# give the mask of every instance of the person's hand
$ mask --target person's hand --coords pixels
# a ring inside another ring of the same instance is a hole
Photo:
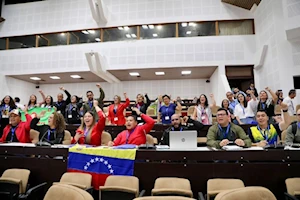
[[[235,145],[236,144],[239,146],[245,146],[245,145],[244,141],[240,139],[236,139],[235,141]]]
[[[84,135],[78,132],[77,131],[74,137],[74,138],[77,142],[80,138],[84,137]]]
[[[223,139],[220,143],[221,148],[222,147],[225,146],[229,144],[229,140],[227,139]]]
[[[60,88],[59,86],[59,89],[65,91],[65,88],[61,86]]]
[[[36,116],[40,119],[44,117],[46,112],[48,112],[46,110],[42,110],[38,116]]]
[[[261,147],[265,147],[268,143],[266,140],[264,140],[260,141],[258,144],[257,142],[257,146]]]
[[[99,103],[98,102],[97,100],[93,100],[93,106],[96,107],[97,107]]]
[[[268,87],[266,87],[265,90],[269,92],[272,90]]]
[[[99,88],[101,88],[101,85],[98,83],[95,85]]]
[[[184,123],[186,124],[189,118],[188,116],[185,116],[182,118]]]
[[[142,114],[141,113],[139,109],[135,107],[131,107],[132,111],[135,111],[137,114],[138,115]]]
[[[212,93],[208,96],[210,96],[210,98],[214,98],[214,95]]]
[[[282,102],[281,102],[280,106],[282,110],[288,110],[288,105]]]
[[[39,90],[39,93],[42,94],[44,92],[41,90]]]
[[[109,148],[110,147],[114,146],[114,142],[113,141],[109,141],[108,144]]]

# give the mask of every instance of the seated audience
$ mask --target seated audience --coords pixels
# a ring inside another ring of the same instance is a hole
[[[203,128],[203,124],[198,121],[194,120],[187,116],[186,116],[182,118],[177,114],[173,114],[171,118],[172,122],[172,126],[165,130],[163,133],[160,143],[162,145],[169,145],[169,139],[170,131],[178,131],[195,130],[199,131]]]
[[[247,89],[253,91],[254,96],[257,97],[258,97],[258,93],[256,88],[255,87],[254,83],[250,83],[250,87]]]
[[[200,122],[205,125],[209,125],[212,124],[212,113],[211,109],[216,106],[216,102],[213,94],[210,94],[210,97],[212,101],[212,104],[210,105],[209,106],[208,101],[206,95],[202,94],[201,94],[198,101],[198,105],[195,107],[194,112],[192,116],[192,119],[196,120]]]
[[[239,90],[239,88],[234,88],[233,91],[234,94],[236,99],[238,99],[238,94],[242,94],[246,97],[247,96],[245,92]]]
[[[54,105],[56,108],[56,112],[61,113],[64,117],[65,115],[66,106],[71,102],[70,98],[71,100],[71,94],[63,87],[58,88],[63,91],[64,91],[67,96],[67,98],[65,101],[62,93],[59,93],[57,96],[57,103],[56,101]]]
[[[126,100],[126,102],[125,103],[121,103],[121,97],[117,95],[114,98],[114,104],[110,105],[108,108],[108,118],[111,124],[118,125],[118,126],[122,126],[125,124],[126,120],[124,114],[124,110],[130,105],[130,101],[126,93],[124,93],[124,97]]]
[[[4,128],[2,137],[0,138],[0,142],[16,142],[27,143],[31,143],[30,136],[30,124],[32,119],[30,115],[27,112],[27,108],[25,108],[25,112],[26,122],[22,122],[21,119],[21,112],[17,109],[12,110],[9,114],[9,118],[10,124],[6,125],[6,127]]]
[[[20,103],[20,98],[19,97],[15,97],[14,100],[16,107],[22,110],[26,109],[25,108],[25,106]]]
[[[296,114],[297,118],[297,121],[292,123],[287,129],[286,142],[285,140],[286,144],[289,144],[296,143],[300,144],[300,109],[298,109]]]
[[[253,93],[254,92],[250,92],[251,94],[252,99],[248,102],[247,103],[246,98],[242,93],[238,94],[238,100],[239,104],[235,107],[234,114],[236,118],[236,119],[239,123],[240,124],[250,124],[254,122],[255,120],[254,118],[257,104],[256,102],[256,98]]]
[[[126,123],[125,125],[127,130],[125,130],[118,134],[118,136],[114,139],[113,143],[112,141],[107,144],[110,146],[115,146],[127,144],[133,144],[138,145],[145,144],[146,142],[146,134],[148,134],[153,127],[155,123],[155,121],[150,117],[145,114],[141,113],[139,109],[135,108],[131,109],[136,112],[136,114],[142,118],[145,122],[146,123],[142,125],[138,125],[138,123],[136,119],[136,116],[128,116],[126,119]]]
[[[28,110],[29,110],[35,107],[38,107],[44,103],[46,98],[42,90],[39,90],[39,92],[41,95],[43,99],[44,100],[38,103],[37,102],[37,98],[36,96],[32,94],[30,97],[28,104]]]
[[[1,102],[0,109],[0,137],[1,137],[3,133],[3,129],[9,124],[9,113],[13,110],[17,108],[14,101],[11,96],[7,96],[9,95],[5,96]]]
[[[42,111],[40,115],[33,119],[32,120],[30,125],[31,129],[35,130],[39,132],[39,141],[45,141],[50,143],[51,144],[70,144],[71,142],[71,138],[66,138],[65,133],[65,131],[66,127],[64,118],[62,114],[57,112],[52,113],[49,117],[48,120],[48,125],[38,125],[39,121],[44,116],[45,112],[46,111]]]
[[[266,87],[264,91],[263,89],[259,94],[259,99],[260,99],[258,103],[257,110],[265,110],[268,116],[270,121],[273,122],[273,121],[272,117],[276,115],[275,114],[274,111],[277,100],[277,96],[276,95],[270,88]],[[266,91],[267,91],[271,94],[272,98],[273,99],[269,99],[268,95]]]
[[[174,113],[175,115],[175,110],[181,111],[182,108],[180,103],[174,100],[174,103],[171,103],[170,98],[171,97],[167,95],[163,95],[165,96],[162,96],[164,104],[164,105],[160,107],[158,116],[157,117],[157,121],[159,124],[161,120],[162,124],[171,124],[171,117]]]
[[[228,99],[224,99],[222,102],[221,107],[225,109],[226,111],[227,109],[228,114],[230,117],[230,123],[231,121],[236,124],[239,123],[235,120],[234,111],[234,110],[229,107],[230,103]],[[235,121],[237,122],[234,122]]]
[[[288,95],[285,99],[284,97],[283,103],[287,104],[288,106],[288,112],[290,116],[293,116],[295,112],[295,107],[294,107],[292,99],[294,99],[296,96],[296,90],[292,89],[293,90],[290,90]]]
[[[229,109],[230,107],[233,111],[235,108],[235,107],[238,103],[238,102],[235,98],[234,100],[234,96],[232,92],[230,91],[226,93],[226,96],[229,101]]]
[[[146,114],[147,110],[151,103],[151,101],[148,96],[146,92],[145,97],[141,94],[138,94],[136,98],[136,103],[134,107],[137,107],[141,112],[142,113]],[[139,124],[140,123],[144,121],[140,118],[142,117],[138,117],[137,119]],[[132,110],[132,115],[136,115],[137,114],[133,111]],[[146,97],[146,101],[145,99]]]
[[[42,108],[46,108],[50,109],[53,108],[57,108],[54,106],[53,97],[49,95],[47,97],[46,95],[45,103],[41,105]]]
[[[82,98],[80,98],[75,95],[74,94],[71,98],[71,102],[66,106],[65,115],[66,122],[69,124],[79,124],[81,123],[81,119],[80,108],[81,108],[83,103]]]
[[[232,123],[230,123],[230,119],[227,110],[220,108],[217,112],[217,124],[211,126],[208,131],[207,136],[207,144],[209,147],[213,147],[219,149],[231,143],[243,147],[250,147],[251,145],[251,140],[246,134],[244,130],[239,126]]]
[[[72,144],[78,143],[81,144],[88,144],[96,146],[100,146],[101,144],[101,138],[103,130],[104,130],[106,117],[101,109],[98,105],[98,101],[94,99],[93,105],[97,113],[99,119],[96,123],[96,118],[93,113],[92,110],[88,111],[84,114],[82,122],[80,127],[76,130],[76,134],[72,140]]]
[[[287,112],[287,105],[282,103],[281,108],[283,112],[284,120],[279,123],[269,123],[269,118],[266,110],[258,110],[256,114],[256,118],[258,125],[256,126],[251,127],[248,134],[254,145],[262,147],[269,145],[277,144],[278,142],[278,136],[280,139],[282,131],[286,130],[286,129],[290,123],[290,118]]]
[[[278,99],[276,104],[278,105],[282,104],[280,103],[283,102],[284,98],[283,99],[283,94],[282,90],[277,90],[276,93],[277,99]]]

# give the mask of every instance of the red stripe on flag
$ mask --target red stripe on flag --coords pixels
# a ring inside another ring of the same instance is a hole
[[[84,172],[79,170],[69,169],[68,168],[68,172],[77,172],[91,174],[92,176],[92,185],[95,190],[99,190],[99,187],[104,185],[107,177],[111,175],[109,174],[100,174],[89,172]]]

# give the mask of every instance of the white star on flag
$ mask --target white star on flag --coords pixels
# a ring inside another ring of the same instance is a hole
[[[94,159],[90,159],[92,160],[89,162],[94,163]]]
[[[111,165],[108,165],[108,169],[112,168],[111,167]]]
[[[86,166],[83,168],[86,170],[89,168]]]
[[[107,165],[108,163],[108,161],[104,161],[104,164]]]
[[[90,166],[90,163],[89,162],[85,165]]]
[[[111,174],[115,171],[111,169],[110,172]]]
[[[100,162],[103,162],[105,160],[102,158],[100,158]]]
[[[95,159],[96,163],[99,159],[97,156]]]

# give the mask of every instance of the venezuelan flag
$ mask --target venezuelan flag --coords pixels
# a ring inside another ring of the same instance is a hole
[[[134,171],[134,164],[136,153],[136,149],[117,149],[90,147],[76,145],[69,149],[68,170],[70,172],[77,172],[88,173],[92,175],[92,184],[95,190],[99,190],[99,186],[104,185],[106,178],[111,175],[125,175],[132,176]]]

